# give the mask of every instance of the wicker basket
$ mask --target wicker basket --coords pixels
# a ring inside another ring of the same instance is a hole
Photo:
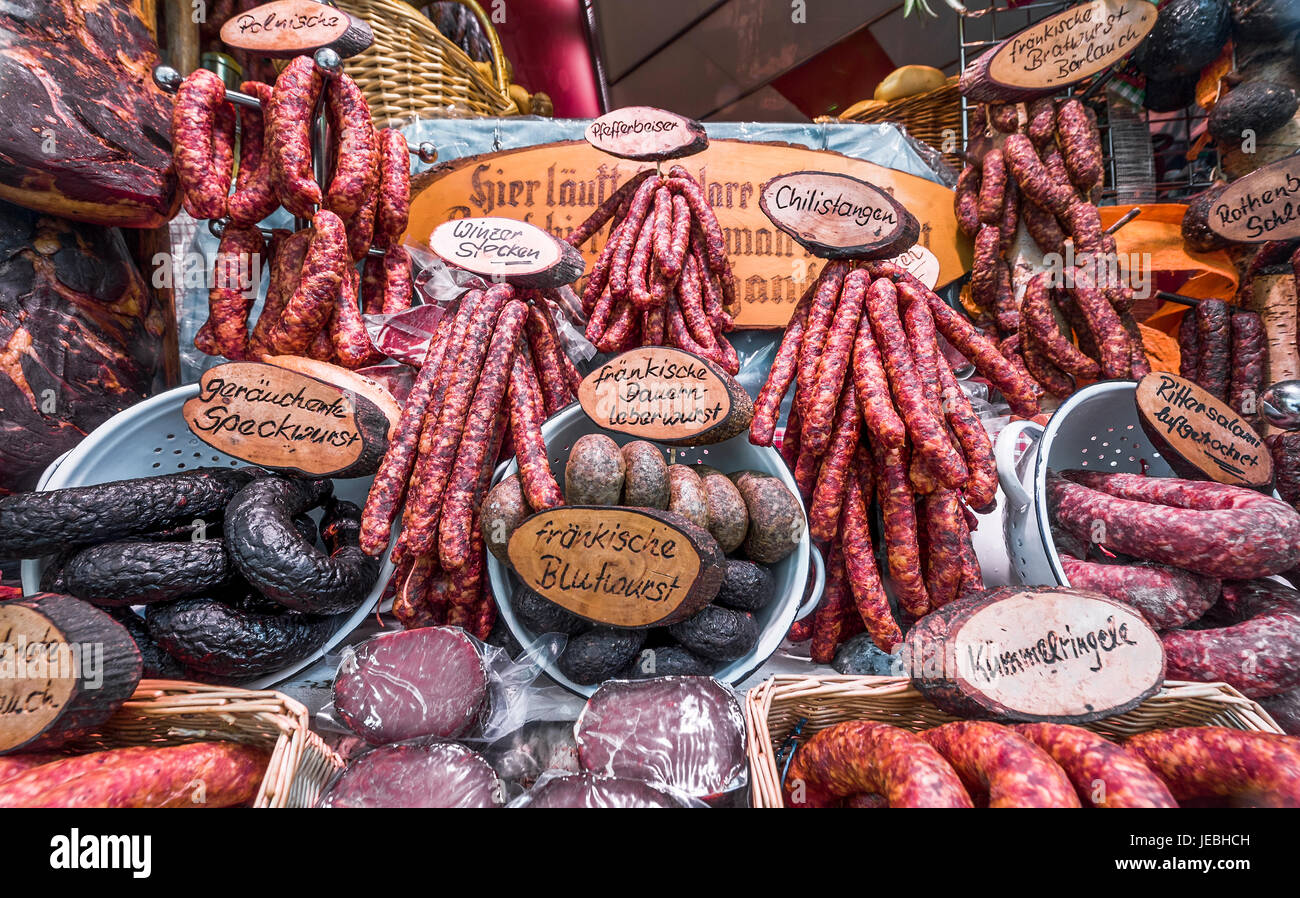
[[[957,76],[952,76],[942,87],[867,109],[842,120],[866,123],[896,122],[902,124],[911,136],[941,151],[948,162],[959,170],[962,166],[960,154],[962,119],[961,97],[957,85]]]
[[[485,12],[474,0],[456,0],[471,10],[483,28],[492,49],[493,82],[486,79],[467,54],[442,34],[427,17],[402,0],[336,0],[337,7],[367,21],[374,32],[374,43],[366,51],[345,61],[345,70],[362,89],[377,124],[416,118],[467,116],[501,116],[517,114],[519,109],[509,96],[505,59],[498,35]]]
[[[803,738],[843,721],[866,719],[887,723],[915,732],[958,719],[936,708],[916,691],[907,678],[850,676],[805,676],[787,675],[773,677],[748,692],[744,710],[747,728],[752,800],[753,807],[783,807],[781,773],[775,756],[800,720],[805,720],[799,735]],[[1162,690],[1131,711],[1083,725],[1107,737],[1121,739],[1149,730],[1185,726],[1212,725],[1279,734],[1283,731],[1259,705],[1226,684],[1167,681]]]
[[[174,745],[209,740],[238,741],[270,750],[272,756],[253,806],[259,808],[314,807],[325,785],[344,765],[342,759],[308,728],[308,710],[300,703],[275,691],[254,691],[169,680],[142,680],[131,699],[101,728],[67,746],[82,752],[142,745]]]

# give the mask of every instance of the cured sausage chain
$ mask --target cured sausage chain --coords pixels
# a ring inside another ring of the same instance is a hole
[[[589,318],[585,336],[602,352],[616,353],[644,345],[671,345],[714,361],[734,376],[739,370],[738,354],[724,335],[735,326],[728,308],[736,304],[735,281],[726,252],[724,234],[701,186],[681,165],[675,165],[667,177],[643,170],[617,190],[567,238],[572,245],[581,246],[609,221],[611,232],[591,271],[582,295],[582,308]]]
[[[983,721],[957,721],[915,733],[876,721],[852,720],[821,729],[796,750],[784,783],[786,807],[1036,807],[1177,808],[1180,802],[1225,798],[1246,806],[1300,807],[1300,746],[1288,737],[1212,726],[1158,730],[1137,734],[1121,745],[1082,727],[1050,723],[1006,725]]]
[[[959,228],[975,242],[969,292],[979,325],[997,330],[1003,350],[1050,394],[1062,398],[1072,393],[1078,379],[1116,378],[1139,379],[1151,370],[1139,327],[1132,314],[1133,290],[1123,281],[1113,237],[1103,229],[1094,198],[1104,180],[1100,139],[1090,111],[1077,99],[1042,98],[1027,104],[992,104],[975,108],[965,167],[957,183],[954,201]],[[1058,272],[1043,271],[1030,280],[1019,297],[1011,263],[1020,225],[1048,260],[1058,260]]]
[[[413,275],[410,255],[397,243],[407,226],[410,192],[409,149],[403,134],[390,128],[376,131],[360,87],[344,72],[325,74],[310,56],[299,56],[286,66],[273,86],[255,81],[243,82],[239,114],[239,162],[234,194],[230,194],[236,116],[220,78],[205,69],[195,70],[179,84],[173,109],[174,161],[186,209],[192,217],[225,220],[209,298],[209,318],[194,340],[200,351],[234,360],[257,359],[267,354],[297,354],[355,369],[381,360],[365,328],[362,314],[393,314],[411,307]],[[267,246],[256,224],[282,205],[299,218],[310,219],[312,227],[291,235],[286,231],[271,231],[269,263],[271,273],[265,306],[250,335],[248,317],[258,286],[233,274],[258,271]],[[323,189],[313,176],[312,131],[316,105],[322,99],[334,139],[334,169]],[[358,276],[351,264],[364,259],[364,273]]]
[[[400,513],[402,526],[393,554],[396,563],[394,613],[408,629],[447,623],[486,637],[495,623],[496,607],[484,583],[484,535],[480,526],[480,509],[499,457],[516,455],[526,504],[536,512],[564,504],[563,495],[552,473],[540,427],[547,416],[573,400],[581,377],[562,349],[550,308],[564,298],[556,291],[518,291],[508,284],[468,291],[441,319],[413,385],[363,510],[360,539],[363,550],[377,557],[387,548]],[[512,449],[503,449],[508,435]]]
[[[966,506],[982,511],[993,504],[998,483],[990,438],[938,346],[940,332],[1008,399],[1015,413],[1031,417],[1038,412],[1037,385],[974,326],[901,266],[887,261],[857,264],[829,261],[797,306],[756,404],[749,440],[756,445],[771,446],[782,400],[792,383],[796,386],[781,451],[807,503],[811,536],[830,548],[826,592],[807,633],[794,632],[792,637],[812,638],[812,659],[829,663],[838,644],[865,626],[879,648],[889,652],[902,638],[876,567],[868,526],[868,510],[874,496],[882,510],[888,568],[904,615],[914,619],[982,587],[980,568],[971,544]]]

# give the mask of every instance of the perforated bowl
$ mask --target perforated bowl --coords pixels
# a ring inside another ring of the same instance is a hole
[[[792,623],[810,613],[819,601],[825,580],[824,567],[806,529],[794,551],[779,563],[770,566],[775,582],[775,596],[766,608],[755,614],[760,627],[760,638],[750,652],[716,671],[713,676],[723,682],[739,684],[758,668],[776,651]],[[689,448],[662,447],[672,463],[709,465],[727,473],[745,469],[762,471],[780,479],[793,494],[799,495],[792,477],[775,449],[751,445],[746,432],[719,444]],[[597,427],[576,403],[560,411],[543,425],[542,431],[555,477],[562,486],[565,466],[572,444],[584,434],[602,432],[621,446],[637,438]],[[510,600],[519,581],[510,569],[489,553],[487,559],[489,579],[502,618],[518,642],[526,645],[540,636],[524,627],[514,615]],[[552,665],[547,666],[548,675],[568,690],[589,697],[597,687],[576,684]],[[498,468],[493,482],[518,470],[513,459]],[[814,586],[807,602],[801,602],[810,575]]]
[[[1136,400],[1136,383],[1128,381],[1103,381],[1080,390],[1062,404],[1044,427],[1031,421],[1013,421],[999,435],[995,448],[1000,483],[1006,496],[1005,537],[1015,581],[1022,585],[1069,585],[1051,537],[1046,488],[1048,470],[1084,469],[1112,473],[1143,473],[1160,477],[1178,476],[1150,443],[1139,422]],[[1030,443],[1021,453],[1022,436]]]
[[[70,451],[46,468],[36,489],[50,490],[173,473],[205,466],[242,466],[246,464],[205,444],[191,433],[182,416],[183,403],[199,394],[197,383],[158,394],[108,419]],[[304,660],[240,686],[254,690],[267,688],[314,664],[351,632],[374,609],[393,570],[386,553],[382,561],[379,577],[369,596],[319,651]],[[334,495],[363,506],[372,478],[335,479]],[[30,558],[22,562],[22,583],[25,594],[38,593],[44,561]]]

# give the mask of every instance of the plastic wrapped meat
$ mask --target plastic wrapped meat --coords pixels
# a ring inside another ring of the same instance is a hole
[[[558,775],[546,778],[524,797],[512,803],[511,807],[543,808],[679,808],[688,806],[685,801],[664,788],[634,779],[585,773]]]
[[[453,743],[435,743],[427,745],[392,745],[373,750],[351,764],[320,802],[319,807],[340,808],[487,808],[502,806],[501,785],[491,767],[483,757],[469,749]]]
[[[589,700],[575,726],[580,764],[588,771],[661,783],[687,795],[705,800],[715,800],[747,783],[747,771],[744,722],[740,705],[728,689],[710,677],[665,677],[647,680],[605,682]]]
[[[358,646],[343,658],[334,686],[334,708],[340,718],[360,737],[374,745],[425,737],[454,739],[469,733],[481,720],[488,702],[489,681],[479,644],[457,627],[429,627],[380,635]]]

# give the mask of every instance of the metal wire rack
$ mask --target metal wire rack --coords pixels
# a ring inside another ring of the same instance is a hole
[[[1206,112],[1195,104],[1173,113],[1154,113],[1135,105],[1107,85],[1089,103],[1097,114],[1107,178],[1100,199],[1101,205],[1152,202],[1179,202],[1211,185],[1219,164],[1218,154],[1212,146],[1203,147],[1188,158],[1205,126]],[[959,18],[960,64],[962,68],[988,49],[1039,20],[1077,4],[1064,0],[1045,0],[1014,5],[1006,0],[988,0],[982,9],[979,0],[967,4],[970,14]],[[970,105],[962,97],[962,138],[968,140]],[[1086,90],[1088,81],[1076,86]]]

